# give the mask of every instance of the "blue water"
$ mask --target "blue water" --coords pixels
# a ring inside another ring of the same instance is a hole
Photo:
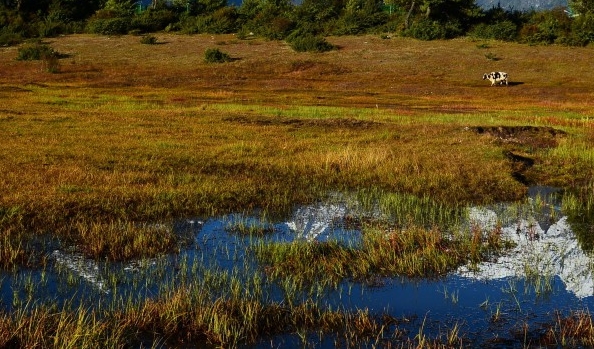
[[[246,265],[253,272],[258,272],[259,266],[248,251],[251,244],[259,239],[288,242],[297,239],[323,241],[336,240],[355,247],[360,240],[361,232],[345,224],[344,217],[350,213],[349,207],[338,205],[299,208],[293,218],[283,222],[264,222],[258,218],[241,215],[230,215],[205,219],[189,219],[176,223],[174,230],[194,237],[193,243],[180,253],[150,260],[124,263],[111,263],[90,261],[66,251],[48,251],[50,262],[44,270],[20,270],[0,273],[0,310],[11,311],[26,305],[33,306],[45,303],[76,307],[81,304],[89,308],[117,306],[121,298],[136,301],[159,296],[165,290],[181,286],[185,281],[199,280],[206,269],[240,273]],[[433,280],[396,277],[379,279],[370,284],[345,280],[335,289],[328,289],[318,297],[318,303],[330,308],[350,311],[365,310],[377,316],[388,315],[397,320],[397,327],[412,339],[421,332],[429,338],[443,338],[449,329],[458,327],[460,335],[475,346],[522,348],[525,343],[536,343],[538,335],[544,333],[546,326],[554,323],[557,314],[568,315],[572,312],[594,308],[594,296],[580,297],[568,291],[560,277],[553,275],[539,279],[546,287],[540,286],[521,277],[509,277],[483,281],[453,273],[442,278]],[[274,232],[263,237],[248,237],[229,232],[228,227],[238,222],[269,227]],[[266,348],[299,345],[301,340],[294,334],[263,339],[256,347]],[[284,296],[277,285],[270,283],[265,286],[268,300],[281,302]],[[335,347],[333,338],[320,338],[312,334],[308,339],[315,347]],[[520,333],[522,328],[529,328],[528,334]]]

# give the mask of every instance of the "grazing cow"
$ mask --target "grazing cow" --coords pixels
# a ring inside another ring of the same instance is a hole
[[[490,72],[492,73],[484,74],[483,76],[483,80],[489,79],[487,80],[491,81],[491,86],[493,86],[496,84],[502,85],[504,82],[507,86],[508,84],[508,74],[504,72]]]

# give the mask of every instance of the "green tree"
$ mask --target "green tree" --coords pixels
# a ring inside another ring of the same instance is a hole
[[[383,2],[375,0],[347,0],[345,6],[333,32],[339,35],[349,35],[363,33],[372,28],[380,26],[384,24],[388,21],[388,15],[383,12]]]
[[[338,18],[345,7],[345,0],[304,0],[300,5],[296,7],[293,13],[293,17],[300,30],[305,33],[310,33],[315,35],[324,33],[325,27],[329,25]]]
[[[115,12],[119,16],[128,16],[132,15],[135,11],[138,5],[136,0],[107,0],[103,9]]]
[[[51,1],[49,0],[0,0],[0,7],[7,9],[16,11],[23,14],[34,14],[39,13],[43,14],[46,13]]]
[[[327,21],[338,16],[345,7],[345,0],[303,0],[301,4],[295,8],[295,12],[296,18],[310,22],[316,22],[318,23]]]
[[[49,6],[48,14],[55,18],[58,18],[65,21],[78,21],[85,20],[98,10],[102,5],[100,0],[53,0]]]
[[[172,0],[171,3],[171,7],[177,12],[184,12],[189,15],[196,15],[198,11],[198,7],[197,0]]]
[[[441,23],[458,22],[462,24],[467,28],[470,23],[475,19],[481,16],[481,10],[476,4],[474,0],[424,0],[421,5],[421,12],[425,12],[425,15],[428,19],[435,20]]]
[[[294,23],[292,19],[292,15],[294,7],[290,0],[244,0],[239,10],[239,14],[243,22],[244,29],[258,35],[271,39],[284,39],[294,27]]]
[[[410,28],[412,24],[409,21],[414,18],[416,19],[416,30],[420,29],[419,25],[423,27],[427,26],[431,27],[431,31],[438,31],[442,33],[444,38],[457,36],[463,34],[470,29],[472,25],[477,23],[479,19],[483,16],[483,13],[474,0],[410,0],[410,6],[405,21],[405,28]]]
[[[197,0],[196,2],[197,12],[203,14],[210,14],[224,7],[226,7],[228,1],[224,0]]]

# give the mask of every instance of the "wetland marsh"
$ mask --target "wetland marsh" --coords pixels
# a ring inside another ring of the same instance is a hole
[[[136,37],[64,36],[47,42],[63,55],[58,73],[40,72],[40,63],[15,61],[16,48],[0,48],[0,62],[7,68],[0,78],[0,176],[0,346],[153,347],[249,346],[375,347],[466,347],[593,346],[594,328],[588,309],[594,304],[591,260],[594,157],[592,119],[594,83],[584,77],[594,74],[593,48],[539,47],[464,39],[430,42],[368,36],[330,38],[339,49],[323,54],[294,53],[284,43],[220,36],[163,35],[156,46],[141,45]],[[517,82],[510,87],[490,88],[480,79],[483,72],[502,68]],[[229,52],[233,60],[221,65],[204,64],[201,54],[211,46]],[[497,50],[501,59],[493,62],[484,59],[485,46]]]

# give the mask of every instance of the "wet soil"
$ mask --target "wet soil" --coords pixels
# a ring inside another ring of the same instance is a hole
[[[474,127],[474,131],[479,134],[489,135],[493,137],[499,142],[503,143],[519,145],[534,149],[551,148],[557,146],[559,137],[564,136],[566,132],[551,127],[537,126],[491,126],[487,127],[480,126]]]

